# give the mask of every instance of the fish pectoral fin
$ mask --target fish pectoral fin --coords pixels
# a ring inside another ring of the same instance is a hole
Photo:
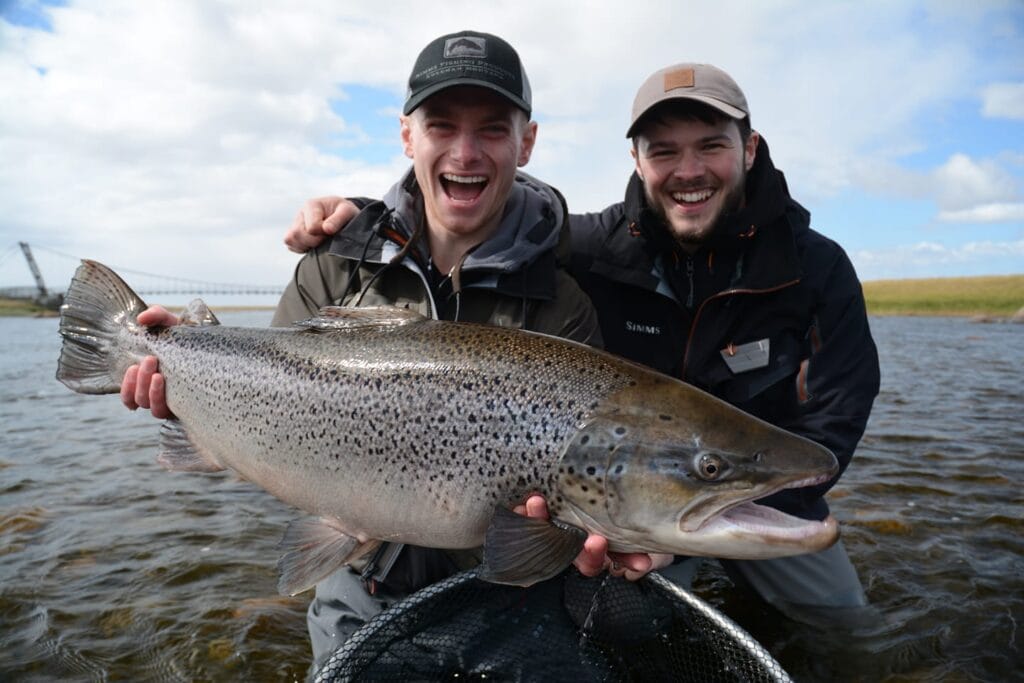
[[[305,517],[290,522],[279,545],[285,551],[278,561],[277,566],[279,573],[278,590],[281,595],[295,595],[312,587],[340,567],[377,547],[381,541],[372,540],[361,543],[357,539],[342,532],[320,517]]]
[[[179,420],[173,419],[164,422],[161,427],[160,434],[160,441],[161,451],[157,458],[158,463],[170,471],[208,472],[215,472],[224,471],[224,467],[200,453],[190,439],[184,427]]]
[[[220,325],[220,322],[203,300],[198,298],[191,301],[182,313],[179,319],[179,324],[191,326],[203,326]]]
[[[499,506],[487,530],[485,538],[483,563],[478,572],[478,578],[494,583],[525,586],[553,577],[570,565],[582,549],[587,533],[579,528],[559,522],[523,516]]]
[[[414,310],[387,306],[358,308],[354,307],[328,306],[320,309],[317,317],[294,323],[295,326],[314,332],[323,332],[341,330],[351,330],[371,327],[392,328],[424,321],[426,317]]]

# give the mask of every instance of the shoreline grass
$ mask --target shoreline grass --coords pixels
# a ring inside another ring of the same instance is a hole
[[[999,276],[884,280],[862,282],[868,313],[872,315],[948,316],[1014,317],[1024,310],[1024,275]]]

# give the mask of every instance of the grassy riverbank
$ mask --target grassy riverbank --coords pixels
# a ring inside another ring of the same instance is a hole
[[[875,315],[970,316],[1012,317],[1024,308],[1024,275],[948,278],[884,280],[864,282],[863,287],[869,313]]]
[[[58,315],[57,311],[49,310],[37,305],[30,301],[21,299],[0,298],[0,316],[17,317],[54,317]]]
[[[869,313],[875,315],[966,316],[1010,318],[1024,309],[1024,275],[950,278],[883,280],[864,282],[863,287]],[[28,301],[0,298],[0,316],[24,316],[57,315]],[[219,312],[241,310],[267,310],[269,307],[236,307],[216,307]]]

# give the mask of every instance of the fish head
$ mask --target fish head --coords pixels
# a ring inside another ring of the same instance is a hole
[[[838,537],[838,526],[832,517],[820,522],[798,518],[753,502],[783,489],[818,485],[836,476],[839,467],[833,454],[821,445],[768,424],[682,382],[669,382],[667,387],[651,386],[647,396],[639,395],[583,422],[563,451],[558,473],[556,508],[569,520],[608,538],[612,550],[709,556],[733,559],[762,559],[817,551],[831,545]]]

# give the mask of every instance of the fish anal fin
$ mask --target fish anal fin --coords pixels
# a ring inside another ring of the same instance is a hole
[[[369,552],[379,545],[380,541],[374,540],[363,542],[341,531],[321,517],[305,517],[290,522],[279,545],[284,552],[277,564],[279,573],[278,590],[281,595],[295,595],[312,587],[343,565]]]
[[[162,466],[171,471],[206,472],[215,472],[224,471],[224,467],[205,456],[198,451],[190,439],[184,427],[179,420],[171,419],[164,422],[161,427],[160,434],[160,441],[161,451],[157,460]]]
[[[488,528],[485,538],[483,563],[478,572],[478,578],[494,583],[528,586],[556,575],[570,565],[582,549],[588,533],[576,527],[556,522],[520,515],[499,506]]]
[[[320,309],[316,317],[293,324],[314,332],[360,329],[370,327],[378,327],[388,329],[424,321],[426,317],[412,309],[388,306],[370,307],[352,307],[328,306]]]

